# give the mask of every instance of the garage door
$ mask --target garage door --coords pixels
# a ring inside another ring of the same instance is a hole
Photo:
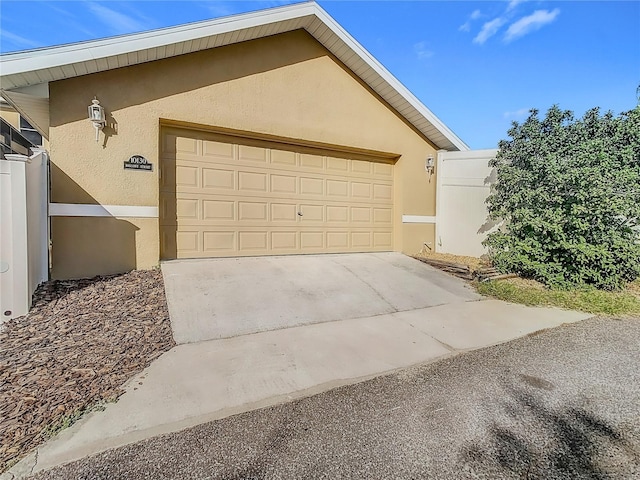
[[[296,146],[188,130],[163,129],[161,146],[160,209],[161,257],[165,259],[228,256],[292,254],[309,253],[390,251],[393,245],[392,210],[393,184],[393,165],[389,162],[372,161]]]

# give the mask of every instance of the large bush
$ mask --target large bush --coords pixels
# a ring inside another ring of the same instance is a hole
[[[502,222],[500,229],[489,235],[485,242],[496,266],[503,271],[515,272],[557,288],[569,288],[590,285],[603,289],[617,289],[640,276],[640,107],[616,117],[609,112],[601,116],[598,108],[587,111],[582,119],[576,120],[571,111],[563,111],[554,105],[541,121],[535,109],[522,124],[514,122],[508,134],[512,139],[500,141],[498,154],[491,164],[497,171],[497,181],[487,202],[491,218]]]

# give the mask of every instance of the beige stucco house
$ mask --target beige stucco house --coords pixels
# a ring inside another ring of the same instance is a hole
[[[151,267],[166,259],[229,256],[382,251],[417,252],[424,243],[434,244],[435,174],[429,167],[439,150],[467,150],[467,146],[420,102],[317,4],[310,2],[138,34],[4,55],[1,59],[1,94],[49,141],[51,164],[50,200],[52,273],[53,278],[83,277]],[[105,109],[106,122],[97,139],[86,109],[95,97]]]

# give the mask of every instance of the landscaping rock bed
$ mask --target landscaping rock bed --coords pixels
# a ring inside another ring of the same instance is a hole
[[[172,336],[161,271],[136,271],[120,275],[72,281],[53,281],[43,284],[36,293],[34,307],[28,315],[7,322],[0,333],[0,472],[57,431],[71,424],[85,412],[105,402],[114,400],[123,393],[122,386],[130,378],[145,368],[156,358],[176,344]]]

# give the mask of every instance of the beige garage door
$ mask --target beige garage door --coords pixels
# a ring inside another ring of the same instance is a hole
[[[163,259],[229,256],[341,252],[392,251],[393,234],[392,227],[393,167],[391,163],[368,161],[301,147],[188,130],[164,129],[162,134],[160,196],[161,255]]]

